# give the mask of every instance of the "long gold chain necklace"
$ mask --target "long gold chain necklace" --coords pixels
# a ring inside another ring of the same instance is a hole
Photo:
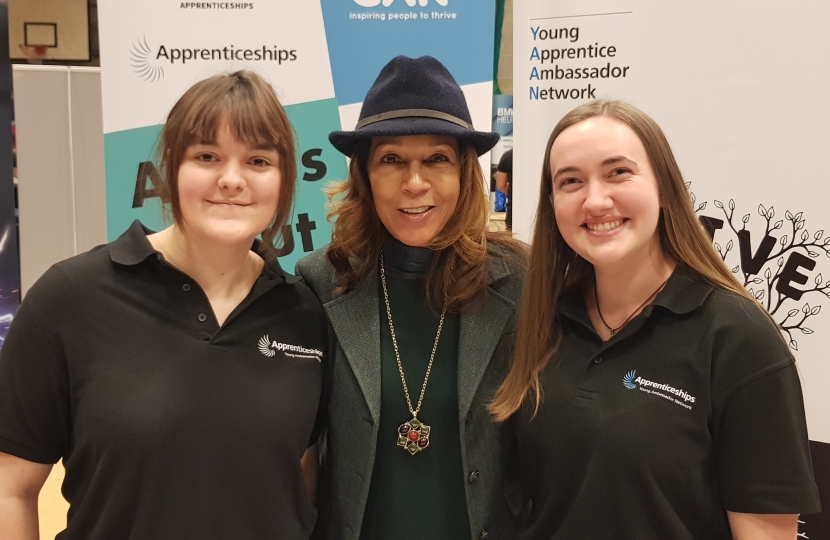
[[[428,447],[430,440],[430,426],[424,424],[418,420],[417,416],[421,408],[434,360],[446,313],[446,306],[440,316],[438,328],[417,405],[413,409],[401,361],[392,318],[386,280],[383,254],[381,250],[380,257],[380,272],[386,311],[397,365],[409,411],[412,415],[412,419],[400,425],[397,431],[397,445],[405,449],[412,455],[424,450]]]

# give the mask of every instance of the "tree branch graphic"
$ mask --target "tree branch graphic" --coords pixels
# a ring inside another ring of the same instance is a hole
[[[807,326],[808,320],[821,312],[821,305],[816,303],[818,295],[830,297],[830,280],[825,281],[820,272],[811,279],[802,272],[814,270],[822,253],[830,259],[830,236],[826,236],[823,229],[810,233],[806,228],[806,221],[802,212],[794,213],[785,210],[784,219],[775,220],[776,213],[773,205],[768,208],[760,203],[756,212],[765,222],[760,242],[751,242],[752,234],[747,227],[752,218],[750,212],[737,217],[735,200],[730,198],[726,204],[719,200],[714,200],[713,205],[722,212],[723,220],[699,215],[707,206],[706,202],[697,203],[694,193],[689,191],[695,211],[706,225],[704,219],[717,224],[707,228],[713,239],[713,247],[724,262],[738,257],[738,263],[730,268],[753,297],[777,320],[791,348],[798,351],[797,335],[813,335],[813,330]],[[725,244],[714,240],[716,230],[732,235]]]

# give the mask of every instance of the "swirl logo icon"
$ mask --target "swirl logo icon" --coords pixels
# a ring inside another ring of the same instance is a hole
[[[635,382],[637,377],[636,376],[636,370],[632,370],[627,373],[623,378],[623,385],[630,390],[638,388]]]
[[[276,355],[276,351],[271,347],[271,342],[268,335],[264,335],[266,336],[261,337],[258,343],[258,348],[261,353],[267,357],[272,357]]]
[[[154,64],[153,52],[150,46],[147,44],[146,37],[138,38],[131,48],[129,54],[130,65],[133,71],[138,77],[147,82],[158,82],[164,78],[164,71],[162,67]]]

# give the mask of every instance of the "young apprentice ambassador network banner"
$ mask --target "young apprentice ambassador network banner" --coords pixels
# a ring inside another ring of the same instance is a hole
[[[815,475],[822,496],[823,514],[801,517],[800,538],[830,539],[830,403],[827,399],[830,370],[827,354],[830,340],[830,217],[827,211],[830,187],[825,177],[827,150],[830,146],[827,55],[830,45],[826,24],[830,17],[830,3],[763,0],[747,3],[706,0],[688,4],[655,0],[561,0],[557,2],[514,0],[514,231],[529,240],[536,207],[544,149],[551,130],[564,114],[582,102],[595,98],[625,99],[650,114],[664,130],[679,161],[701,221],[713,237],[714,246],[737,277],[780,324],[798,363],[804,395]]]
[[[331,181],[346,178],[346,159],[329,144],[327,134],[333,130],[355,128],[363,98],[382,67],[398,53],[410,56],[432,55],[445,64],[465,91],[476,129],[489,130],[492,95],[495,0],[250,0],[238,2],[184,2],[169,0],[104,0],[99,5],[107,196],[107,223],[109,240],[117,238],[135,218],[157,231],[171,222],[163,216],[154,185],[161,180],[155,164],[154,148],[167,113],[184,91],[196,82],[211,75],[243,68],[259,72],[274,86],[295,129],[298,143],[298,190],[288,243],[280,249],[282,267],[291,272],[298,258],[330,242],[331,227],[326,220],[323,187]]]

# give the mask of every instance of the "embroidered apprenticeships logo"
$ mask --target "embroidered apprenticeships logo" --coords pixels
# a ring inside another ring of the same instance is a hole
[[[282,343],[270,340],[269,336],[266,334],[259,339],[257,346],[260,353],[267,357],[274,357],[277,352],[283,352],[285,356],[300,358],[314,359],[320,362],[323,355],[322,351],[316,349]]]
[[[623,378],[623,383],[626,388],[630,390],[638,388],[634,381],[635,381],[636,377],[636,371],[632,370],[627,373]]]
[[[636,375],[636,370],[631,370],[625,374],[622,380],[623,384],[626,389],[633,390],[638,389],[643,392],[661,397],[690,410],[697,399],[684,390],[675,388],[671,385],[655,382]]]

